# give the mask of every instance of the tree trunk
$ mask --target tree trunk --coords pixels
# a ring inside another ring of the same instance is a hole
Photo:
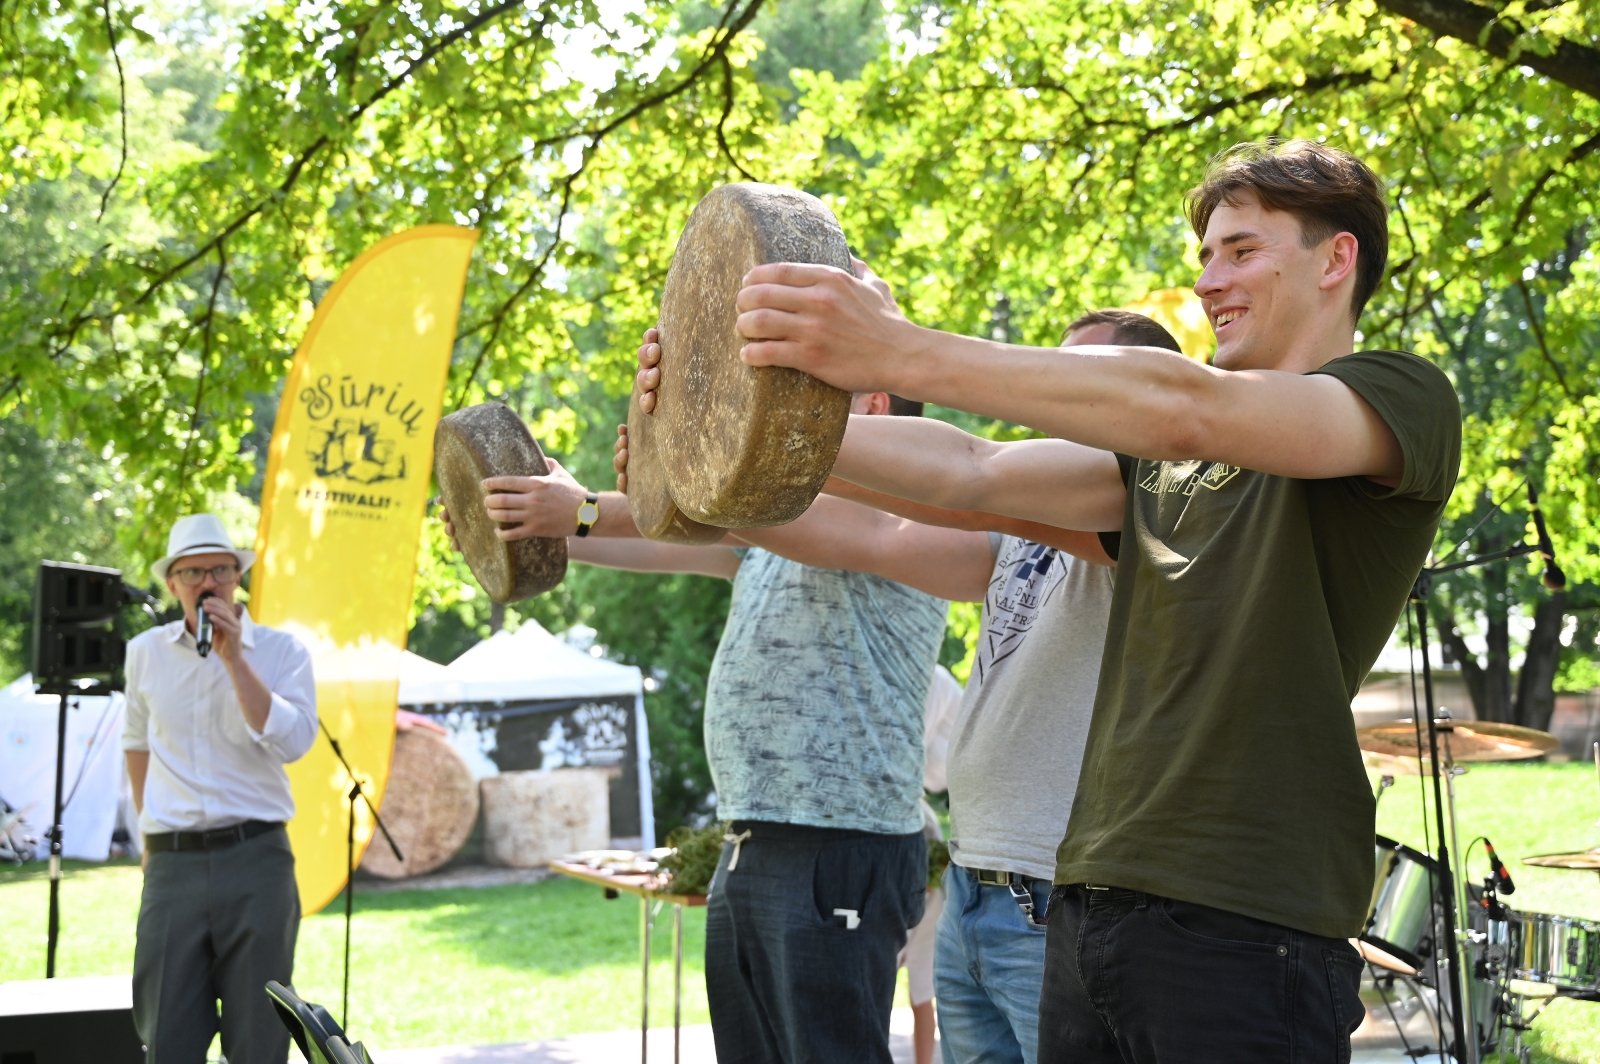
[[[1444,609],[1437,625],[1440,640],[1449,652],[1449,657],[1458,664],[1463,682],[1473,706],[1475,716],[1482,718],[1482,708],[1486,703],[1485,689],[1486,679],[1484,669],[1470,649],[1456,624],[1453,612]],[[1430,712],[1436,711],[1438,707],[1429,707]]]
[[[1553,715],[1555,696],[1553,685],[1562,652],[1560,636],[1566,612],[1566,593],[1563,589],[1554,591],[1539,600],[1534,616],[1534,623],[1518,680],[1513,723],[1547,732]]]

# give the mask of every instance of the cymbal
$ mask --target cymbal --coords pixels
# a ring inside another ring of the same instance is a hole
[[[1600,870],[1600,848],[1580,852],[1548,854],[1524,858],[1522,863],[1535,866],[1587,870]]]
[[[1392,754],[1363,751],[1363,762],[1367,768],[1389,776],[1410,776],[1424,774],[1427,762],[1412,756],[1401,756]]]
[[[1489,721],[1440,719],[1435,721],[1440,746],[1446,760],[1460,763],[1516,760],[1536,757],[1557,749],[1558,739],[1546,732],[1515,725]],[[1357,729],[1358,746],[1368,753],[1413,758],[1417,756],[1417,729],[1411,719]]]

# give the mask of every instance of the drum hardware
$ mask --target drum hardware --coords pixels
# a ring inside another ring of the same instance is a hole
[[[1356,1058],[1366,1061],[1389,1057],[1392,1050],[1395,1060],[1418,1060],[1442,1043],[1436,992],[1411,976],[1370,965],[1359,992],[1367,1015],[1351,1040]]]
[[[1368,762],[1396,771],[1430,775],[1441,815],[1438,858],[1381,836],[1376,839],[1374,892],[1367,925],[1354,944],[1373,972],[1411,980],[1429,993],[1437,1031],[1446,1032],[1434,1045],[1454,1059],[1473,1063],[1510,1041],[1520,1051],[1520,1034],[1540,1011],[1512,983],[1514,972],[1534,970],[1514,956],[1525,936],[1497,893],[1510,893],[1510,876],[1484,838],[1493,870],[1480,889],[1447,865],[1451,851],[1462,855],[1453,781],[1469,770],[1454,761],[1459,754],[1475,762],[1502,761],[1536,756],[1554,747],[1554,738],[1536,730],[1487,722],[1458,722],[1442,707],[1429,724],[1432,757],[1415,757],[1422,728],[1410,721],[1358,729],[1357,736]],[[1394,782],[1387,771],[1375,786],[1375,803]],[[1401,740],[1409,735],[1410,756]]]
[[[1441,1001],[1448,999],[1450,1053],[1464,1064],[1478,1064],[1483,1047],[1491,1041],[1482,1032],[1501,1028],[1501,994],[1481,1007],[1473,1000],[1490,983],[1476,978],[1475,950],[1487,952],[1493,936],[1478,940],[1464,932],[1458,919],[1470,919],[1463,877],[1455,874],[1447,838],[1446,808],[1449,812],[1448,836],[1457,854],[1462,853],[1457,842],[1452,769],[1457,762],[1511,760],[1538,756],[1555,748],[1554,738],[1538,731],[1480,721],[1460,722],[1432,715],[1436,702],[1429,648],[1428,600],[1434,579],[1452,572],[1541,551],[1543,545],[1524,542],[1446,564],[1423,566],[1409,596],[1421,666],[1421,706],[1426,707],[1426,721],[1359,729],[1361,750],[1428,761],[1432,788],[1432,811],[1440,847],[1436,860],[1440,881],[1437,893],[1442,915],[1438,923],[1438,984]],[[1448,808],[1444,791],[1450,789]]]
[[[1433,724],[1445,749],[1445,762],[1455,764],[1519,760],[1542,756],[1556,749],[1560,743],[1553,735],[1536,729],[1490,721],[1457,721],[1446,715],[1435,718]],[[1367,753],[1417,761],[1416,750],[1417,728],[1412,720],[1405,720],[1357,729],[1358,746]]]
[[[1600,848],[1585,851],[1548,854],[1523,858],[1523,863],[1529,865],[1543,867],[1600,871]]]

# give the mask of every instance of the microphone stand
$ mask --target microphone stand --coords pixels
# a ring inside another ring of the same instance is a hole
[[[352,782],[348,795],[347,830],[347,878],[344,893],[344,949],[342,983],[341,1026],[348,1026],[348,999],[354,875],[354,821],[357,797],[365,802],[376,824],[397,860],[403,862],[403,855],[365,791],[362,783],[345,757],[339,744],[319,715],[319,727],[328,740],[335,755]]]
[[[63,848],[63,797],[64,753],[66,745],[68,698],[66,689],[59,691],[59,704],[52,827],[50,831],[49,886],[47,929],[47,956],[46,979],[54,978],[59,930],[59,889]]]
[[[1458,934],[1455,878],[1452,870],[1444,817],[1438,732],[1435,716],[1433,682],[1428,650],[1428,619],[1427,600],[1435,577],[1454,571],[1534,553],[1539,546],[1522,543],[1515,546],[1447,565],[1422,569],[1414,585],[1411,597],[1419,633],[1428,749],[1431,764],[1435,820],[1438,834],[1440,890],[1444,912],[1444,957],[1449,968],[1452,997],[1451,1021],[1455,1047],[1453,1055],[1464,1064],[1478,1064],[1479,1045],[1475,1035],[1470,1041],[1466,1035],[1470,1009],[1469,980],[1471,974],[1470,965],[1462,963],[1462,945]]]
[[[62,872],[64,825],[64,802],[63,793],[69,693],[77,695],[110,695],[116,688],[107,683],[78,688],[64,684],[46,683],[35,688],[39,694],[59,694],[57,741],[52,822],[48,837],[50,841],[46,979],[55,978],[56,956],[60,930],[59,895]]]

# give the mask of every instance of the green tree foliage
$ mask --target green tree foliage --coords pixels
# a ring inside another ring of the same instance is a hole
[[[0,686],[30,670],[33,604],[39,563],[44,560],[119,568],[115,539],[117,527],[129,520],[118,463],[102,459],[75,441],[42,437],[22,419],[0,419],[0,514],[0,629]]]

